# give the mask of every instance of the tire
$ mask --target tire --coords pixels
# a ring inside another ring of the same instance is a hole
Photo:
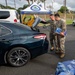
[[[30,57],[30,52],[26,49],[22,47],[16,47],[12,49],[7,53],[7,61],[11,66],[18,67],[25,65],[30,59],[31,55]]]

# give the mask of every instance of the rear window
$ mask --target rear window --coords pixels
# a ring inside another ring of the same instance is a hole
[[[10,15],[9,11],[0,11],[0,19],[7,19]]]
[[[18,12],[16,10],[16,18],[19,19],[20,18]]]

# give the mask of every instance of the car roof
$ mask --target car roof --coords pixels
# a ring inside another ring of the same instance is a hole
[[[0,9],[0,11],[15,11],[17,10],[11,9]]]

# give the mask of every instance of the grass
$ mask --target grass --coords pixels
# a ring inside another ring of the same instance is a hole
[[[66,19],[66,24],[68,25],[72,24],[73,20],[71,19]],[[37,26],[43,26],[45,25],[41,23]],[[46,26],[48,25],[50,24],[46,24]]]
[[[66,22],[67,26],[68,25],[72,24],[73,20],[71,19],[67,19]]]

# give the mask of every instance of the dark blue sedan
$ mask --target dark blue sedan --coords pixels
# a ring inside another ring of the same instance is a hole
[[[46,34],[35,31],[34,31],[29,27],[25,25],[18,23],[13,23],[2,21],[4,22],[0,22],[0,62],[3,62],[8,63],[12,66],[16,66],[16,67],[25,65],[30,59],[43,54],[47,52],[48,50],[48,43],[47,39]]]

